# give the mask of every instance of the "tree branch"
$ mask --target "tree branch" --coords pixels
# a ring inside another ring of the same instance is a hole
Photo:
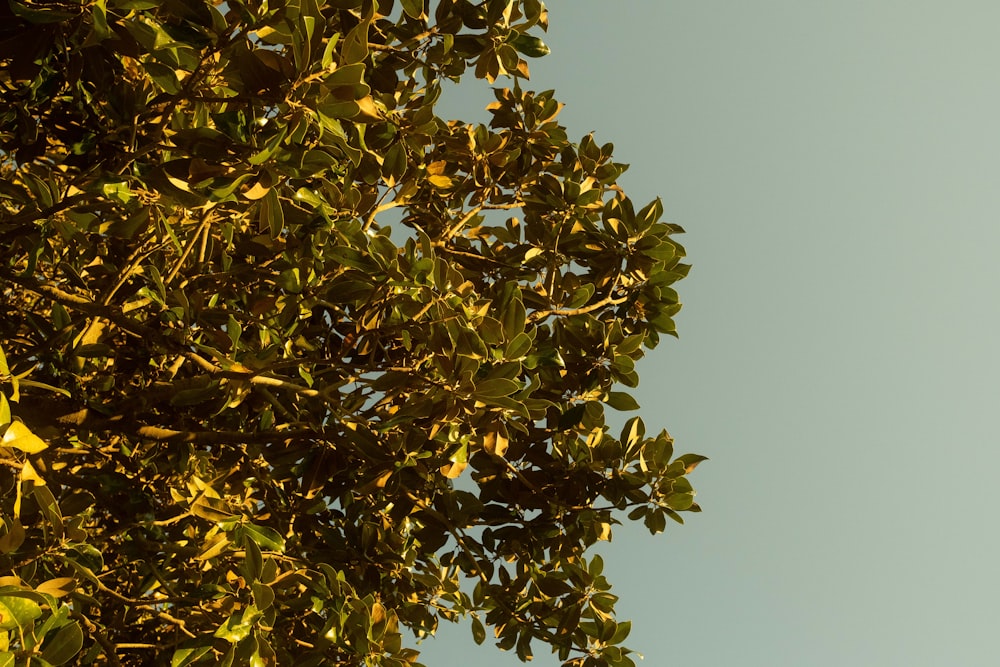
[[[626,301],[630,297],[626,296],[617,299],[609,296],[599,301],[584,307],[573,309],[558,309],[560,308],[532,312],[528,317],[529,322],[535,322],[551,315],[570,316],[585,314],[598,310],[607,306],[620,304]]]

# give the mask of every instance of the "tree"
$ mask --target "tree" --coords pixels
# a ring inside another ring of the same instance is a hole
[[[0,664],[417,665],[413,638],[433,634],[439,621],[467,619],[477,643],[489,633],[524,660],[546,643],[569,666],[633,665],[600,559],[585,552],[626,515],[655,533],[697,506],[687,476],[703,456],[674,456],[667,432],[648,437],[635,416],[616,437],[605,423],[605,411],[639,407],[620,385],[636,387],[635,361],[673,329],[679,302],[671,285],[688,271],[657,200],[637,211],[616,182],[625,167],[589,135],[572,144],[555,118],[561,107],[550,92],[523,91],[528,57],[544,56],[547,14],[540,0],[336,0],[320,5],[314,0],[11,0],[0,7],[0,239],[5,250],[0,261],[0,447]],[[434,108],[445,80],[457,81],[468,70],[490,82],[506,77],[511,87],[497,88],[489,127],[439,119]]]

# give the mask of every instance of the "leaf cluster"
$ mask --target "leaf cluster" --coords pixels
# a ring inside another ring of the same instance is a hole
[[[612,435],[605,410],[635,411],[636,362],[674,328],[680,305],[672,285],[687,274],[678,226],[663,223],[660,201],[636,208],[616,182],[626,168],[591,136],[569,141],[553,93],[522,90],[530,58],[545,55],[546,9],[539,0],[331,1],[94,0],[88,4],[12,1],[0,8],[0,240],[0,341],[6,354],[0,372],[0,664],[190,664],[417,665],[418,653],[406,640],[433,634],[439,622],[468,618],[477,643],[492,638],[524,660],[545,644],[569,667],[633,666],[600,558],[585,553],[627,515],[655,533],[697,506],[687,476],[703,457],[675,454],[667,432],[647,436],[638,416]],[[442,120],[434,110],[444,82],[469,74],[489,82],[508,75],[512,87],[496,88],[489,126]]]

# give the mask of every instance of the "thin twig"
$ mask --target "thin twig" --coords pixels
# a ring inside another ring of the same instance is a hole
[[[180,270],[192,251],[194,247],[201,239],[203,231],[207,229],[212,215],[212,210],[208,209],[204,213],[197,229],[188,241],[181,255],[175,263],[171,271],[163,281],[164,286],[169,285],[178,274]]]

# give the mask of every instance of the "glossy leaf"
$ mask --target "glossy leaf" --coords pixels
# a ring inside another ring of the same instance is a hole
[[[0,444],[5,447],[10,447],[31,454],[36,454],[47,448],[47,444],[31,431],[31,429],[21,422],[11,422],[3,434]]]
[[[0,592],[0,630],[12,630],[18,628],[27,628],[30,623],[42,615],[42,611],[38,603],[25,597],[15,596]]]
[[[84,641],[84,635],[79,623],[74,620],[59,629],[51,639],[46,639],[45,645],[41,655],[42,659],[53,665],[62,665],[72,660],[81,649]]]
[[[613,391],[608,393],[606,403],[611,407],[617,410],[626,411],[636,410],[640,407],[637,401],[630,395],[624,392],[617,392]]]

